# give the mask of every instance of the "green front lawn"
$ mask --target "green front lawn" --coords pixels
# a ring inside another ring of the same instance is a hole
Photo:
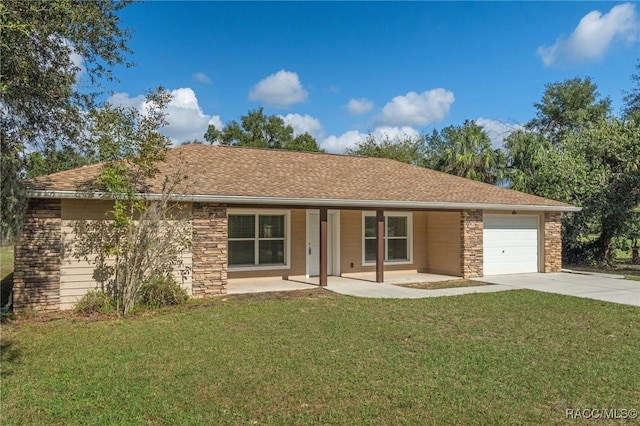
[[[474,424],[559,423],[576,424],[565,418],[565,409],[601,408],[640,409],[640,310],[634,307],[528,291],[517,291],[415,300],[358,299],[316,290],[279,297],[272,295],[242,296],[194,302],[182,308],[124,319],[87,319],[64,315],[21,320],[2,325],[2,424],[196,424]]]

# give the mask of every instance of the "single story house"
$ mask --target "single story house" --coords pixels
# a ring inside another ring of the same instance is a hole
[[[559,271],[561,267],[561,213],[579,210],[571,205],[387,159],[238,147],[209,146],[193,144],[170,149],[157,179],[147,182],[146,196],[153,199],[161,192],[161,177],[181,168],[188,176],[186,188],[172,198],[186,206],[192,235],[191,249],[182,260],[192,271],[182,284],[193,297],[225,293],[228,279],[258,277],[318,276],[320,285],[326,285],[328,276],[359,272],[375,272],[377,281],[382,283],[385,271],[410,270],[469,278],[497,274]],[[14,282],[14,305],[16,309],[69,309],[89,289],[96,287],[91,262],[73,258],[63,248],[65,240],[73,237],[74,224],[83,220],[103,220],[112,203],[92,185],[102,166],[93,165],[36,178],[32,183],[22,234],[16,246]]]

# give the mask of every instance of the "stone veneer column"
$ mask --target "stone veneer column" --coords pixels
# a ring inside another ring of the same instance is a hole
[[[60,295],[61,237],[61,201],[57,199],[29,199],[24,218],[24,224],[18,241],[15,246],[15,262],[14,271],[13,302],[14,310],[19,311],[31,308],[38,310],[58,310]]]
[[[463,278],[470,278],[481,277],[483,274],[483,214],[482,210],[463,210],[461,214],[461,274]]]
[[[560,272],[562,267],[562,249],[561,226],[561,213],[557,212],[545,212],[544,217],[544,272]]]
[[[201,203],[193,203],[192,234],[192,288],[194,297],[205,297],[213,295],[226,293],[228,261],[227,250],[228,223],[226,206],[217,204]]]

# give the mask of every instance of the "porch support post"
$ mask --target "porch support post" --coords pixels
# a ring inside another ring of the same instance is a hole
[[[320,258],[319,265],[320,269],[319,278],[319,282],[320,286],[327,286],[327,265],[328,233],[328,228],[327,224],[328,218],[328,212],[327,208],[320,208],[320,236],[319,240]]]
[[[384,225],[384,211],[381,209],[376,209],[376,230],[377,228],[376,237],[376,282],[380,283],[384,282],[384,236],[385,232]]]

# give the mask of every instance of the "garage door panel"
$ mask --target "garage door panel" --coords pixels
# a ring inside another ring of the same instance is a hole
[[[521,239],[517,241],[512,244],[507,245],[504,241],[500,240],[496,240],[488,241],[484,245],[485,249],[503,249],[504,247],[515,248],[519,247],[528,248],[537,248],[537,242],[533,240],[537,239],[537,236],[526,240]]]
[[[508,261],[509,259],[522,258],[526,258],[530,260],[534,257],[537,258],[537,253],[534,253],[535,247],[523,247],[509,248],[508,250],[504,250],[498,247],[485,250],[484,254],[489,260],[498,261]]]
[[[484,225],[484,229],[514,230],[526,230],[524,229],[532,230],[537,232],[538,224],[537,217],[531,216],[485,216]]]
[[[491,275],[534,272],[538,272],[538,216],[511,216],[485,215],[484,220],[483,244],[484,274]]]

